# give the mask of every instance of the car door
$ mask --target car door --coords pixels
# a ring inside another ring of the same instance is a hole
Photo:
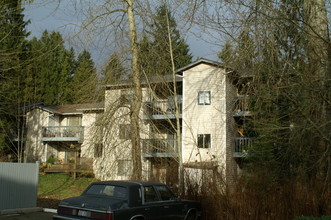
[[[183,210],[184,209],[183,204],[172,192],[167,186],[163,185],[158,185],[160,186],[155,186],[155,189],[159,197],[160,201],[161,208],[160,209],[164,210],[161,212],[164,213],[161,218],[163,220],[177,220],[184,219],[184,215]]]
[[[149,220],[162,220],[164,219],[162,213],[164,212],[164,208],[162,204],[160,202],[158,195],[153,186],[144,186],[144,190],[143,207],[142,205],[144,216]]]

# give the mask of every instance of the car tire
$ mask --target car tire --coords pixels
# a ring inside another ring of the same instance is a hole
[[[196,220],[196,214],[193,212],[189,212],[185,219],[186,220]]]

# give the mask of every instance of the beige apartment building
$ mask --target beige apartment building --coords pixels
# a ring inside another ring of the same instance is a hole
[[[176,76],[151,77],[142,80],[142,89],[143,97],[140,118],[141,156],[143,177],[147,180],[153,180],[171,183],[177,181],[179,164],[183,166],[185,175],[197,181],[203,181],[207,174],[225,177],[226,182],[230,183],[240,175],[243,158],[245,156],[244,149],[250,145],[252,138],[245,136],[242,127],[244,119],[251,116],[247,104],[247,95],[241,94],[243,86],[250,78],[240,77],[233,72],[225,68],[219,63],[204,59],[200,59],[176,71]],[[26,161],[37,161],[46,162],[52,159],[55,164],[67,164],[74,161],[76,168],[85,163],[89,165],[96,178],[103,180],[110,179],[118,180],[130,178],[133,171],[130,135],[130,103],[133,97],[132,86],[128,81],[105,86],[105,103],[58,106],[37,106],[28,113],[26,118],[28,130],[27,134],[25,155]]]

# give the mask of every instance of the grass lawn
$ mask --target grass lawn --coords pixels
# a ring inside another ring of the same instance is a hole
[[[38,196],[38,200],[37,205],[46,208],[56,208],[60,200],[66,198],[75,196],[79,196],[88,185],[93,182],[98,181],[93,178],[83,177],[79,177],[75,179],[69,175],[56,173],[56,174],[39,175]]]

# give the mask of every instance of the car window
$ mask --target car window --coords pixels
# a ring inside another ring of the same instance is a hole
[[[146,203],[156,201],[158,201],[158,198],[156,192],[152,186],[145,186],[144,189],[144,202]]]
[[[165,186],[156,186],[156,190],[157,190],[161,198],[161,200],[171,200],[175,198],[175,195]]]
[[[125,187],[109,185],[92,185],[85,193],[85,194],[90,195],[100,195],[117,197],[122,198],[126,198],[127,194],[126,188]]]

